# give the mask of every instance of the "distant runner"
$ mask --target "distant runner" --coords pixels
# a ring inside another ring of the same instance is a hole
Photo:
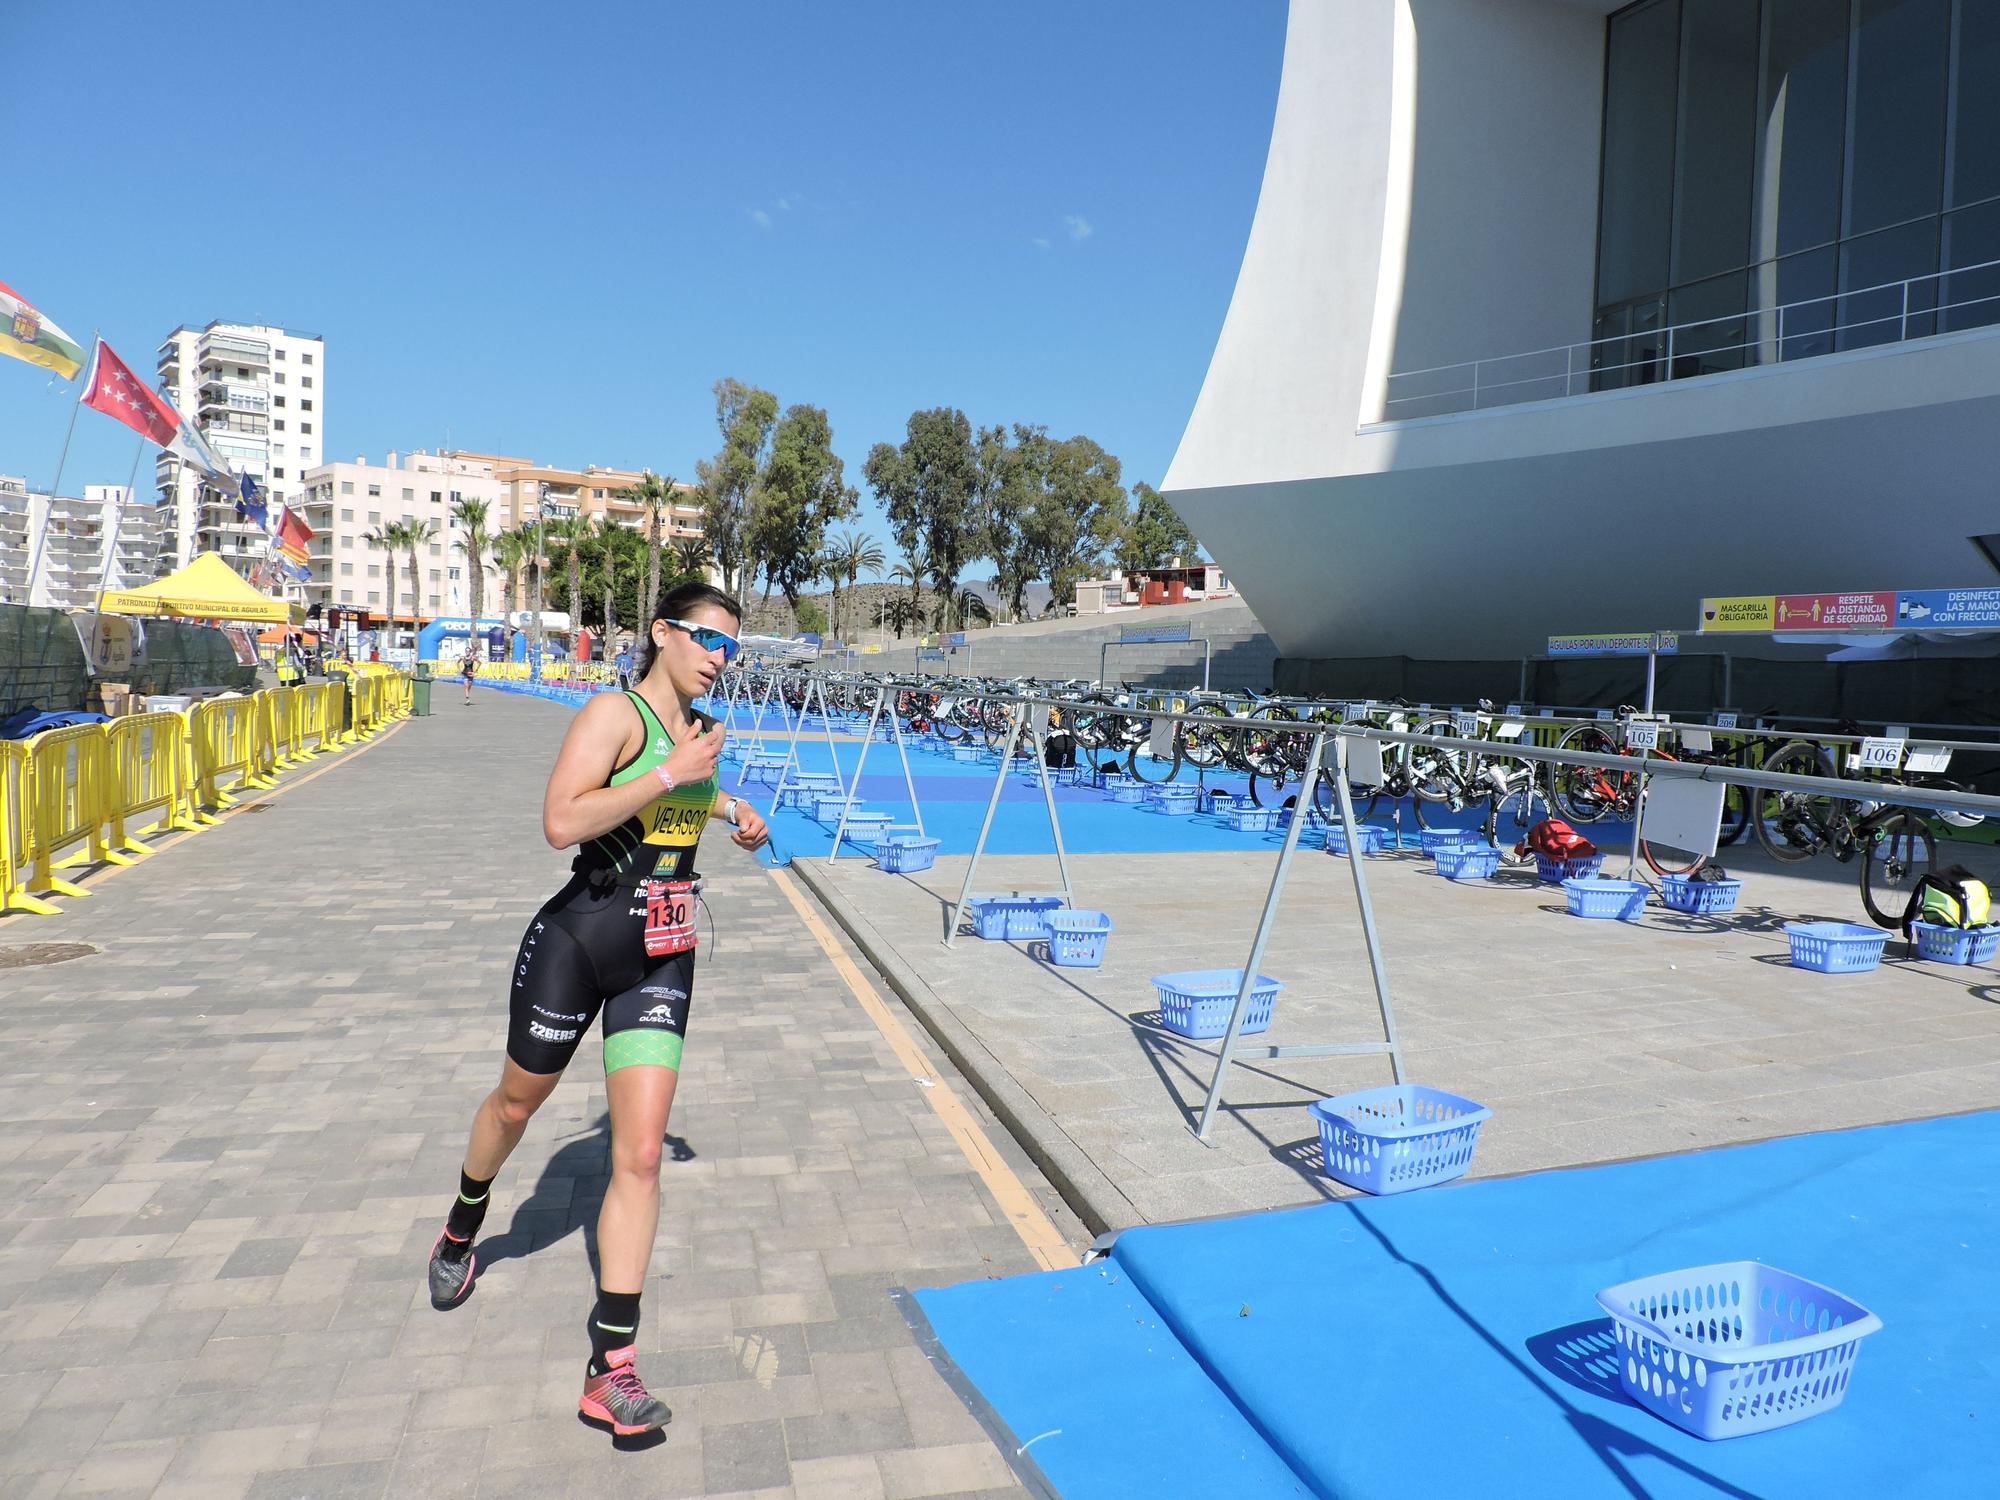
[[[725,731],[692,708],[738,651],[741,608],[730,596],[706,584],[689,582],[662,595],[632,690],[593,696],[572,723],[548,782],[543,811],[544,834],[553,847],[578,846],[572,878],[531,920],[514,963],[508,1035],[501,1081],[475,1113],[458,1192],[428,1262],[429,1291],[435,1308],[456,1308],[471,1292],[476,1271],[474,1240],[486,1214],[491,1184],[600,1012],[612,1134],[611,1175],[598,1220],[599,1283],[590,1325],[591,1350],[579,1410],[620,1437],[660,1428],[672,1413],[646,1390],[634,1366],[640,1303],[657,1227],[661,1147],[676,1087],[693,985],[698,878],[693,867],[699,837],[712,814],[734,824],[733,843],[752,851],[767,841],[764,821],[748,802],[719,793],[715,773]]]
[[[461,664],[461,675],[464,692],[463,701],[466,705],[470,705],[472,698],[472,688],[477,668],[473,645],[469,641]]]

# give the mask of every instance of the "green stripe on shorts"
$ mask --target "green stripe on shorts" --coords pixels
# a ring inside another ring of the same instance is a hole
[[[678,1071],[682,1058],[683,1038],[675,1033],[645,1029],[627,1029],[606,1037],[604,1043],[604,1061],[606,1074],[625,1067],[637,1065],[663,1066]]]

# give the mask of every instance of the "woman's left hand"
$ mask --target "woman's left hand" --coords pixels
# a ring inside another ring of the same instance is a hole
[[[736,810],[736,826],[731,835],[732,842],[742,849],[753,851],[763,846],[768,838],[767,826],[761,814],[745,800],[739,800]]]

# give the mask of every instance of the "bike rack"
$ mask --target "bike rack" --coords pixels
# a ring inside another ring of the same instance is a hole
[[[851,782],[846,787],[832,848],[827,858],[829,865],[839,857],[852,801],[856,799],[867,757],[874,740],[876,726],[882,716],[890,688],[878,687]],[[891,705],[889,716],[919,836],[925,835],[920,804],[911,771],[900,717]]]
[[[1030,699],[1016,699],[1018,711],[1012,715],[996,778],[961,888],[948,925],[943,944],[947,949],[953,947],[971,892],[1024,722],[1034,719]],[[1067,906],[1075,905],[1057,807],[1048,773],[1044,735],[1038,722],[1029,724],[1039,782],[1050,822],[1061,883],[1060,895]]]
[[[1376,1041],[1261,1046],[1242,1051],[1239,1040],[1263,955],[1305,821],[1296,805],[1242,974],[1241,982],[1194,1136],[1207,1145],[1211,1125],[1224,1097],[1224,1081],[1231,1064],[1241,1059],[1272,1060],[1295,1057],[1388,1055],[1394,1084],[1404,1082],[1403,1065],[1390,990],[1366,880],[1349,785],[1348,737],[1331,727],[1314,732],[1303,784],[1310,786],[1321,767],[1326,736],[1332,732],[1335,742],[1334,784],[1341,823],[1350,853],[1348,860],[1385,1039]]]
[[[787,781],[797,765],[797,750],[805,720],[817,695],[828,748],[836,779],[841,778],[842,772],[832,730],[832,716],[824,693],[823,680],[818,674],[811,674],[804,700],[792,725],[785,759],[775,786],[771,805],[766,815],[767,823],[773,821]]]

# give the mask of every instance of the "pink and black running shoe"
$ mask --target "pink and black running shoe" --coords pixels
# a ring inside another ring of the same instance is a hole
[[[616,1436],[629,1436],[663,1428],[671,1419],[671,1410],[646,1390],[634,1366],[635,1348],[630,1346],[606,1353],[608,1368],[603,1375],[588,1377],[578,1407],[585,1417],[607,1425]]]
[[[447,1233],[441,1231],[430,1255],[428,1266],[428,1286],[432,1306],[439,1310],[450,1310],[463,1302],[473,1289],[476,1266],[476,1255],[468,1245],[450,1239]],[[444,1254],[448,1245],[462,1247],[455,1256]]]

